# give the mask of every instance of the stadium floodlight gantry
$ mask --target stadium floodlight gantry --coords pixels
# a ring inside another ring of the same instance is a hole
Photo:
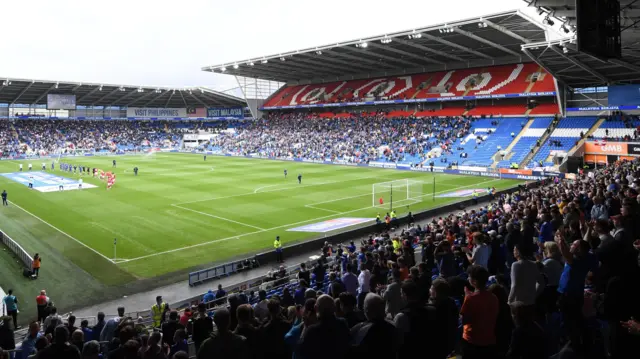
[[[577,22],[575,1],[561,0],[524,0],[531,6],[535,6],[541,16],[547,14],[544,21],[550,25],[554,25],[554,20],[559,21],[562,34],[562,38],[546,41],[529,43],[522,46],[524,53],[554,76],[561,83],[572,88],[578,88],[619,83],[637,83],[640,79],[640,4],[635,0],[620,0],[620,22],[621,58],[611,59],[603,59],[578,50],[577,39],[574,34]]]
[[[246,106],[246,102],[240,98],[204,87],[183,87],[179,88],[167,87],[69,82],[26,79],[16,79],[4,77],[0,77],[0,117],[10,117],[17,113],[33,113],[46,111],[47,97],[51,94],[60,94],[75,95],[77,108],[113,109],[131,107],[162,108],[197,108]]]

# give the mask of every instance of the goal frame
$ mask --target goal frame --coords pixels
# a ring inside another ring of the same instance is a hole
[[[390,194],[389,204],[390,206],[390,210],[393,210],[393,188],[396,183],[400,189],[404,186],[404,188],[400,190],[405,193],[405,198],[402,200],[419,200],[418,198],[411,195],[410,188],[411,184],[425,184],[422,181],[405,178],[391,181],[381,182],[372,184],[372,207],[377,207],[376,200],[376,186],[388,186]],[[422,197],[423,195],[422,193],[418,197]],[[380,193],[380,191],[377,192]]]

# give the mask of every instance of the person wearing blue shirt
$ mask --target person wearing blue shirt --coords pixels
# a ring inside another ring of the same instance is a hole
[[[544,222],[543,222],[541,227],[540,228],[539,241],[542,245],[546,242],[553,241],[553,230],[551,222],[552,219],[550,214],[545,214],[544,217]]]
[[[93,331],[88,326],[88,319],[87,321],[86,319],[81,321],[81,328],[80,328],[84,334],[84,341],[85,343],[92,340],[93,336]]]
[[[586,353],[590,339],[590,334],[583,313],[585,280],[589,272],[593,269],[595,263],[590,252],[590,246],[588,242],[581,240],[575,240],[569,248],[560,231],[556,232],[556,241],[565,260],[565,265],[559,281],[558,291],[560,295],[559,303],[561,312],[572,343],[584,347]]]
[[[209,290],[208,292],[204,294],[203,298],[203,302],[206,303],[212,302],[215,298],[215,296],[213,290]]]
[[[22,342],[21,346],[20,359],[26,359],[36,351],[35,347],[37,339],[43,335],[40,332],[40,326],[39,322],[32,322],[29,326],[29,331],[27,335]]]
[[[355,253],[356,249],[356,245],[355,245],[354,241],[350,241],[350,243],[347,247],[349,253]]]
[[[18,302],[17,298],[13,294],[13,290],[9,289],[7,295],[3,299],[4,307],[6,308],[6,312],[8,316],[12,317],[14,326],[14,329],[19,329],[17,322],[18,306]]]

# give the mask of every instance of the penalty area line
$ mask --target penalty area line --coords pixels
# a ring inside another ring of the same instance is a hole
[[[58,228],[46,221],[25,209],[15,203],[16,202],[9,201],[12,205],[30,215],[41,222],[62,234],[70,239],[71,239],[84,247],[90,250],[104,259],[114,264],[115,264],[114,260],[108,257],[91,247],[72,236]]]
[[[341,212],[298,222],[260,230],[236,235],[228,237],[205,242],[156,253],[151,254],[125,260],[120,263],[125,263],[162,255],[179,252],[185,250],[196,248],[233,239],[239,239],[247,236],[254,235],[274,230],[291,227],[297,225],[335,217],[341,215],[367,210],[376,207],[370,206],[362,208]],[[481,184],[499,181],[502,179],[493,179],[480,182],[465,186],[460,186],[457,188],[466,188],[480,185]],[[451,192],[451,190],[435,192],[435,194],[438,194]],[[429,193],[422,196],[422,197],[433,194]],[[175,204],[171,206],[178,207]]]

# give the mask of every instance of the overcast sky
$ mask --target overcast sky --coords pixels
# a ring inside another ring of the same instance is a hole
[[[320,1],[298,0],[248,0],[223,2],[210,0],[111,0],[104,2],[81,0],[16,0],[1,2],[2,18],[0,28],[4,33],[0,58],[0,76],[31,79],[161,86],[206,86],[220,90],[236,87],[234,77],[200,71],[201,67],[293,50],[468,18],[520,8],[527,4],[520,0],[455,0],[437,1],[413,0],[397,3],[386,0],[324,0]]]

